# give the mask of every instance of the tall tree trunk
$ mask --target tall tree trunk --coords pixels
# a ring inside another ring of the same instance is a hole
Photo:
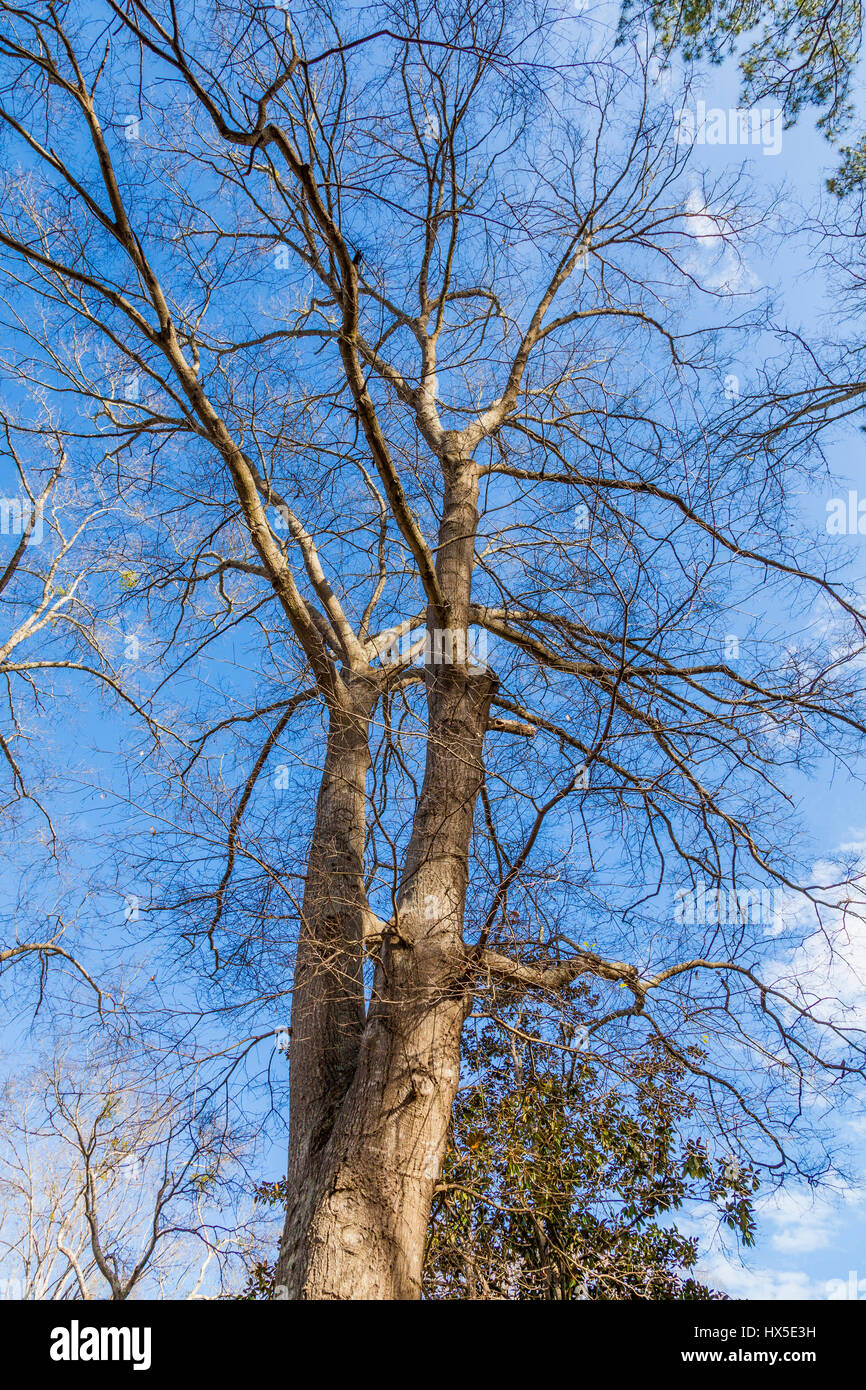
[[[363,946],[366,900],[363,879],[365,820],[365,778],[370,763],[367,728],[376,690],[373,682],[351,681],[345,681],[345,705],[331,710],[325,762],[317,802],[314,832],[310,849],[293,986],[290,1058],[290,1112],[289,1193],[302,1193],[331,1132],[336,1112],[354,1076],[365,1021]]]
[[[478,489],[473,468],[452,465],[436,565],[446,599],[446,610],[430,611],[430,628],[456,634],[456,660],[427,666],[428,736],[425,772],[397,901],[395,933],[384,943],[351,1082],[332,1109],[333,1121],[324,1147],[306,1157],[303,1188],[293,1188],[276,1278],[294,1298],[345,1299],[412,1299],[420,1297],[422,1264],[432,1195],[442,1167],[451,1111],[459,1079],[461,1034],[470,1000],[462,935],[474,808],[482,780],[482,749],[496,678],[487,667],[472,667],[466,659],[466,632]],[[301,1133],[292,1134],[293,1150],[303,1143]]]
[[[480,753],[494,681],[487,672],[476,675],[459,666],[435,680],[429,703],[440,706],[430,749],[398,907],[398,929],[402,940],[386,944],[377,972],[353,1079],[344,1095],[324,1149],[307,1168],[303,1189],[296,1190],[287,1221],[277,1279],[294,1298],[407,1299],[420,1297],[421,1271],[430,1205],[443,1160],[451,1110],[459,1079],[461,1033],[468,1005],[462,932],[467,876],[466,848],[481,771]]]

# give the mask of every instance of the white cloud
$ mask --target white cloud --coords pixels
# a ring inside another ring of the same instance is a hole
[[[727,1247],[725,1233],[712,1213],[684,1214],[676,1221],[683,1234],[697,1237],[700,1254],[695,1274],[703,1283],[736,1299],[819,1301],[857,1298],[866,1302],[866,1269],[848,1270],[841,1259],[831,1278],[815,1278],[807,1269],[799,1268],[800,1258],[793,1260],[794,1267],[772,1268],[766,1263],[752,1267],[747,1256]],[[849,1186],[817,1194],[807,1187],[787,1187],[758,1200],[756,1211],[766,1259],[776,1252],[781,1258],[807,1256],[819,1250],[834,1250],[840,1243],[840,1237],[866,1218],[866,1189]]]
[[[735,232],[729,219],[710,208],[699,188],[692,188],[685,200],[685,229],[691,248],[684,260],[684,269],[708,290],[720,292],[744,292],[757,289],[759,282],[733,244]]]
[[[771,1195],[765,1201],[758,1204],[759,1219],[766,1221],[774,1228],[771,1238],[771,1246],[782,1254],[801,1254],[832,1247],[843,1222],[849,1222],[863,1205],[866,1194],[862,1189],[847,1187],[835,1196],[817,1195],[808,1189],[789,1187]]]
[[[813,1281],[803,1270],[774,1270],[766,1268],[750,1269],[718,1253],[699,1261],[699,1277],[712,1288],[729,1294],[732,1298],[754,1300],[821,1300],[827,1298],[827,1292],[819,1281]]]
[[[811,869],[813,892],[822,904],[818,909],[800,894],[787,894],[777,918],[784,924],[778,935],[781,952],[764,973],[786,993],[802,993],[821,1002],[821,1014],[838,1023],[858,1026],[866,1005],[866,842],[859,838],[839,846],[838,852],[845,864],[828,859],[816,862]],[[786,946],[784,938],[795,934],[797,939]]]

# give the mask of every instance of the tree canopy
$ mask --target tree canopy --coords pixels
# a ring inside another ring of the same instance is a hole
[[[833,544],[802,515],[797,497],[824,485],[823,429],[832,414],[861,408],[855,361],[781,321],[748,267],[749,247],[784,244],[777,206],[733,164],[713,176],[676,137],[676,106],[653,81],[659,46],[651,32],[593,38],[572,5],[496,0],[264,7],[247,0],[94,0],[86,6],[0,3],[1,256],[5,402],[0,449],[18,508],[0,582],[3,772],[20,886],[9,889],[0,964],[38,998],[58,970],[68,1019],[137,1039],[143,1057],[197,1108],[220,1103],[263,1146],[288,1143],[285,1224],[274,1278],[296,1298],[415,1298],[457,1099],[455,1170],[468,1107],[488,1107],[491,1184],[497,1189],[509,1115],[528,1115],[572,1167],[554,1215],[569,1250],[601,1180],[633,1188],[637,1244],[600,1216],[596,1245],[613,1238],[640,1288],[674,1287],[678,1236],[651,1226],[655,1161],[674,1184],[719,1184],[717,1161],[673,1145],[677,1105],[688,1102],[693,1145],[714,1139],[743,1174],[818,1179],[836,1161],[824,1107],[859,1090],[866,1051],[857,1011],[826,986],[858,904],[853,863],[817,875],[797,817],[806,776],[858,767],[865,729],[862,601]],[[586,1112],[571,1084],[527,1070],[509,1093],[499,1064],[518,1008],[551,1044],[569,1027],[589,1030]],[[473,1052],[467,1023],[479,1011],[503,1037]],[[658,1156],[643,1176],[628,1144],[637,1126]],[[819,60],[794,104],[830,97]],[[492,1098],[458,1088],[491,1067]],[[733,1189],[736,1223],[748,1234],[748,1192]],[[612,1067],[626,1082],[619,1098],[604,1091]],[[639,1274],[654,1241],[656,1274]],[[756,363],[741,390],[738,361]]]

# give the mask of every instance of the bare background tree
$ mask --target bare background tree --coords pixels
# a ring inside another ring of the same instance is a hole
[[[131,1297],[211,1298],[240,1265],[241,1249],[254,1232],[249,1203],[239,1206],[230,1196],[232,1160],[239,1157],[232,1137],[211,1117],[191,1115],[188,1103],[160,1093],[130,1057],[117,1050],[109,1062],[102,1047],[96,1055],[56,1053],[46,1066],[5,1087],[2,1106],[3,1138],[0,1148],[0,1195],[4,1210],[0,1243],[5,1297],[126,1300]]]

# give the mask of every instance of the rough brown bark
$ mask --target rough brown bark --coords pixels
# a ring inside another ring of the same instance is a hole
[[[462,935],[474,808],[482,780],[482,748],[496,679],[490,668],[447,660],[427,667],[428,735],[425,774],[405,861],[393,933],[384,941],[365,1022],[359,1022],[358,997],[338,988],[343,969],[354,980],[354,962],[361,962],[350,890],[340,890],[334,910],[333,866],[345,864],[344,882],[354,875],[363,838],[363,759],[356,740],[331,738],[323,783],[305,901],[305,948],[299,961],[292,1046],[292,1132],[290,1142],[290,1202],[276,1279],[293,1298],[321,1299],[418,1299],[430,1203],[444,1156],[450,1114],[459,1079],[461,1032],[470,1000]],[[430,611],[430,627],[466,635],[478,493],[474,466],[445,458],[447,493],[439,540],[437,569],[445,601],[444,611]],[[323,946],[333,945],[343,923],[343,949],[329,975],[323,968]],[[345,1001],[336,1011],[327,998],[329,990]]]
[[[354,1075],[365,1018],[363,977],[365,780],[369,765],[368,724],[375,691],[372,682],[347,682],[345,706],[332,709],[323,774],[319,791],[302,908],[293,993],[290,1089],[290,1190],[301,1192],[333,1126],[335,1113]]]

